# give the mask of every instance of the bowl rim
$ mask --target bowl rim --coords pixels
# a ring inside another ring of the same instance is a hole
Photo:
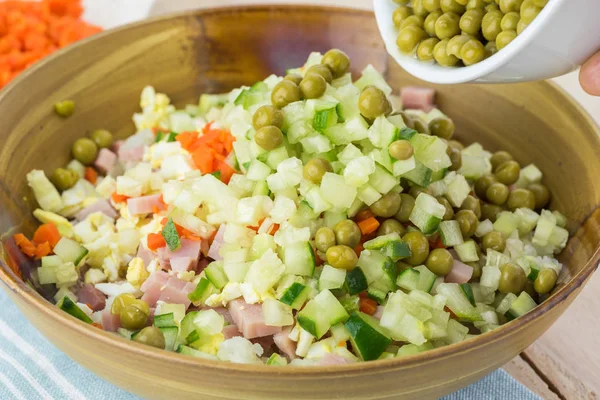
[[[130,341],[87,324],[65,313],[46,300],[27,284],[0,258],[0,279],[13,294],[57,324],[62,324],[74,334],[87,335],[94,339],[125,353],[129,352],[161,362],[175,363],[185,368],[208,367],[217,370],[244,373],[258,373],[267,372],[273,375],[287,378],[297,376],[306,378],[325,373],[331,376],[372,373],[388,369],[409,368],[416,365],[458,354],[466,353],[500,340],[504,337],[524,329],[534,320],[564,301],[583,285],[597,268],[600,261],[600,242],[590,258],[581,270],[565,285],[531,312],[498,328],[459,343],[445,346],[407,357],[331,366],[286,366],[286,368],[273,369],[272,366],[253,364],[241,364],[197,358],[157,349]],[[234,6],[226,6],[173,13],[151,18],[100,33],[54,53],[22,73],[0,92],[0,102],[25,79],[68,52],[75,52],[79,48],[127,30],[170,20],[215,14],[231,13]],[[374,14],[370,11],[343,7],[308,5],[275,5],[252,5],[235,7],[235,12],[243,13],[254,12],[288,12],[300,9],[306,12],[315,12],[344,13],[373,18]],[[584,108],[554,82],[542,82],[541,84],[554,91],[579,112],[600,136],[600,128]]]

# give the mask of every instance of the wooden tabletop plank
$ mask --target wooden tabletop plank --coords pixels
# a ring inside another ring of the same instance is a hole
[[[543,398],[551,400],[564,399],[569,400],[600,399],[600,333],[598,312],[600,308],[600,274],[596,274],[565,314],[537,342],[520,355],[503,367],[516,379]],[[372,9],[371,0],[239,0],[204,0],[200,3],[196,0],[157,0],[153,10],[154,15],[194,8],[214,7],[227,5],[238,6],[260,3],[265,4],[305,4],[309,3],[334,6],[350,6],[362,9]],[[577,74],[573,73],[554,80],[572,95],[600,122],[600,99],[585,94],[578,85]]]

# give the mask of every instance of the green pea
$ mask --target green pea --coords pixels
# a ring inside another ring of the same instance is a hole
[[[309,74],[314,73],[318,75],[321,75],[326,81],[326,82],[331,84],[333,80],[333,74],[331,70],[325,65],[321,64],[317,64],[308,68],[306,72],[305,76]]]
[[[518,163],[514,160],[510,160],[503,163],[498,166],[495,170],[495,175],[497,180],[502,183],[506,185],[511,185],[515,183],[518,179],[520,174],[520,167]]]
[[[407,232],[402,238],[402,239],[408,246],[411,252],[411,257],[404,259],[405,262],[411,265],[415,266],[423,264],[427,258],[429,254],[429,242],[425,236],[421,232],[417,231]]]
[[[390,107],[389,102],[384,92],[380,89],[372,86],[364,88],[360,95],[358,105],[360,113],[365,117],[372,120],[376,119],[379,116],[385,114]]]
[[[299,85],[303,78],[302,75],[295,73],[290,74],[286,75],[284,79],[287,80],[291,81],[297,85]]]
[[[448,200],[445,197],[441,196],[436,197],[436,198],[438,202],[439,203],[445,207],[446,211],[443,217],[444,222],[445,221],[453,219],[454,215],[454,211],[452,206]]]
[[[398,213],[401,206],[402,198],[399,193],[393,192],[389,192],[381,197],[381,198],[370,206],[371,211],[377,216],[386,218],[391,217]]]
[[[416,26],[422,28],[424,27],[424,18],[415,14],[404,19],[401,23],[399,28],[400,30],[408,26]]]
[[[97,156],[98,150],[96,143],[92,140],[88,138],[80,138],[75,141],[72,147],[72,154],[75,159],[85,165],[91,165],[95,160]]]
[[[482,33],[485,38],[489,41],[495,41],[498,34],[502,31],[501,26],[501,22],[503,15],[501,11],[497,10],[488,12],[482,19]]]
[[[454,66],[460,61],[456,56],[448,55],[446,50],[449,39],[444,39],[439,42],[434,48],[434,58],[439,65],[444,66]]]
[[[430,271],[439,276],[445,276],[449,274],[453,268],[454,260],[451,253],[445,249],[438,248],[431,251],[427,257],[425,265]]]
[[[70,117],[74,113],[75,109],[75,102],[71,100],[66,100],[55,103],[54,107],[55,113],[61,117],[66,118]]]
[[[485,57],[488,58],[497,53],[498,49],[497,49],[495,41],[491,42],[488,42],[484,47],[485,53]]]
[[[486,197],[490,203],[497,205],[501,205],[505,204],[507,200],[509,195],[509,191],[508,187],[504,184],[499,182],[497,182],[490,185],[486,191]]]
[[[451,171],[456,171],[460,169],[462,165],[462,156],[461,151],[453,147],[449,146],[448,145],[447,152],[452,164],[451,165],[451,166],[447,168]]]
[[[513,211],[519,208],[524,208],[535,209],[535,196],[533,192],[527,189],[517,188],[510,192],[507,202],[507,205],[510,210]]]
[[[467,35],[456,35],[449,40],[447,47],[447,52],[449,55],[453,55],[461,59],[461,50],[464,44],[469,41],[471,37]]]
[[[422,4],[426,11],[430,13],[437,11],[441,9],[440,2],[440,0],[422,0]]]
[[[327,227],[322,227],[317,230],[315,237],[315,245],[318,250],[322,252],[326,252],[328,248],[336,245],[336,238],[335,234],[333,230]]]
[[[530,0],[524,0],[520,8],[520,15],[521,19],[524,23],[529,24],[535,19],[540,12],[541,12],[542,8],[538,7]]]
[[[550,200],[550,192],[546,186],[542,184],[538,183],[531,183],[528,188],[534,195],[535,201],[535,209],[542,209],[547,206]]]
[[[412,157],[414,153],[414,150],[412,145],[409,141],[405,140],[396,140],[390,144],[388,149],[390,156],[398,160],[406,160]]]
[[[111,314],[115,315],[120,314],[121,310],[128,306],[133,304],[137,299],[131,294],[127,293],[125,294],[121,294],[115,297],[112,304],[111,309]]]
[[[121,326],[126,329],[135,330],[142,329],[147,323],[148,319],[148,315],[138,308],[133,305],[129,305],[122,308],[119,314],[120,318]]]
[[[402,22],[404,20],[410,16],[413,15],[412,9],[410,7],[404,6],[400,6],[395,9],[392,15],[393,22],[396,27],[398,28]]]
[[[532,0],[532,3],[536,6],[541,8],[545,7],[549,0]]]
[[[316,99],[322,96],[325,92],[327,88],[327,83],[324,78],[320,75],[314,74],[307,74],[301,82],[299,86],[302,96],[306,99]]]
[[[485,234],[482,238],[481,246],[484,252],[487,252],[488,248],[502,253],[505,249],[506,245],[506,240],[501,232],[492,231]]]
[[[455,126],[453,122],[450,118],[440,117],[435,118],[429,122],[429,129],[432,135],[438,136],[439,137],[448,140],[454,135],[455,130]]]
[[[527,28],[529,24],[524,22],[521,18],[518,23],[517,26],[517,30],[516,28],[517,35],[519,35]]]
[[[308,180],[315,184],[320,184],[323,177],[325,173],[334,171],[331,165],[327,160],[325,160],[318,158],[314,158],[307,162],[303,169],[303,177]]]
[[[67,190],[71,188],[76,184],[79,179],[79,175],[74,171],[70,169],[61,168],[57,168],[52,174],[50,178],[51,181],[58,190],[63,191]]]
[[[422,61],[433,61],[434,59],[433,51],[436,44],[439,43],[439,39],[435,38],[430,38],[425,40],[424,40],[418,45],[417,50],[417,57]]]
[[[476,9],[483,10],[486,5],[485,1],[483,0],[468,0],[467,3],[466,8],[467,10]]]
[[[479,198],[484,200],[487,198],[486,195],[487,190],[492,184],[498,182],[495,176],[491,174],[481,176],[476,182],[475,181],[474,190],[476,194]]]
[[[98,148],[106,148],[110,147],[113,143],[113,136],[108,130],[102,129],[93,131],[90,135],[91,139],[95,142]]]
[[[455,219],[459,224],[462,234],[464,238],[470,238],[475,232],[479,223],[478,219],[474,212],[470,210],[459,210],[455,215]]]
[[[158,327],[150,326],[141,330],[138,334],[134,336],[133,341],[161,349],[164,349],[166,344],[165,339],[163,334]]]
[[[422,28],[412,25],[410,25],[400,30],[397,38],[396,43],[400,51],[406,54],[412,53],[412,51],[416,48],[420,41],[426,38],[426,34]]]
[[[395,3],[401,5],[405,5],[409,4],[411,0],[393,0],[394,2]]]
[[[328,264],[335,268],[347,270],[352,270],[356,265],[358,261],[358,258],[354,250],[350,247],[343,245],[337,245],[328,248],[326,252],[326,258]]]
[[[256,110],[253,116],[253,128],[257,131],[264,127],[269,126],[274,126],[281,129],[283,125],[284,121],[284,116],[282,111],[275,107],[271,105],[264,105]]]
[[[398,221],[402,223],[408,223],[410,214],[411,214],[415,204],[415,198],[409,194],[401,193],[400,195],[401,199],[400,203],[400,207],[398,211],[395,216]]]
[[[448,146],[456,149],[460,151],[464,149],[465,147],[462,143],[456,140],[448,140]]]
[[[290,80],[283,80],[276,85],[273,90],[271,96],[271,101],[274,106],[280,109],[291,103],[301,100],[301,93],[299,87],[295,83]]]
[[[477,262],[467,262],[469,263],[465,263],[474,269],[473,270],[470,282],[474,282],[478,281],[481,276],[482,272],[482,266]]]
[[[258,146],[264,149],[269,151],[275,149],[279,147],[283,144],[283,135],[281,131],[278,127],[274,126],[266,126],[261,128],[256,132],[254,136],[254,140]]]
[[[427,35],[435,37],[435,24],[438,18],[443,14],[441,10],[437,10],[428,14],[423,23],[423,27]]]
[[[340,245],[344,245],[348,246],[352,248],[356,247],[360,242],[362,235],[360,229],[356,223],[350,219],[346,219],[341,221],[337,223],[333,229],[336,239],[336,243]]]
[[[497,4],[492,2],[492,3],[489,4],[484,8],[486,12],[499,11],[499,6]]]
[[[502,31],[515,31],[516,33],[517,26],[520,19],[520,16],[518,12],[510,12],[505,14],[501,21],[501,27]]]
[[[445,13],[452,12],[461,15],[464,13],[466,9],[465,6],[459,3],[455,0],[440,0],[440,6],[443,12]]]
[[[435,32],[437,37],[441,40],[446,39],[450,39],[456,35],[460,34],[460,29],[459,25],[460,21],[460,16],[454,12],[446,12],[436,20],[435,27]]]
[[[409,193],[412,197],[416,199],[419,195],[419,194],[423,193],[430,194],[430,191],[426,188],[424,187],[414,186],[410,188]]]
[[[423,4],[422,0],[412,0],[412,6],[414,14],[424,17],[428,14],[428,12],[423,5]]]
[[[333,78],[340,78],[348,72],[350,65],[350,60],[346,53],[338,49],[330,49],[323,57],[321,63],[329,68],[333,74]]]
[[[512,31],[508,30],[506,31],[501,31],[496,38],[496,46],[498,50],[502,49],[512,42],[517,36],[517,35],[516,31]]]
[[[500,10],[504,13],[515,12],[519,11],[521,9],[521,5],[523,2],[523,0],[500,0],[498,5],[499,5]]]
[[[404,227],[401,223],[394,219],[385,219],[380,225],[377,231],[377,235],[380,236],[389,234],[394,233],[398,233],[401,237],[406,233],[406,229]]]
[[[514,160],[513,156],[509,153],[505,151],[498,151],[494,153],[490,159],[490,162],[492,166],[492,171],[494,171],[502,164],[507,161],[511,161]]]
[[[461,16],[459,24],[461,31],[465,32],[471,35],[476,35],[480,32],[483,17],[485,14],[482,9],[469,9]]]
[[[556,271],[550,268],[546,268],[541,270],[538,275],[534,282],[534,289],[536,293],[542,294],[546,294],[551,292],[556,285],[558,278]]]
[[[475,197],[471,195],[468,195],[466,199],[463,202],[460,208],[462,210],[469,210],[473,211],[477,218],[480,219],[481,217],[481,205],[480,200]]]
[[[425,134],[430,134],[430,132],[428,126],[423,120],[419,118],[415,118],[414,121],[414,129],[418,131],[417,132]]]
[[[490,220],[491,222],[495,222],[497,218],[497,215],[504,209],[501,207],[493,204],[489,204],[487,203],[482,205],[482,215],[481,219],[484,220]]]
[[[520,294],[523,290],[525,286],[527,278],[524,271],[520,266],[513,263],[506,263],[508,264],[503,264],[500,268],[501,275],[498,289],[500,293],[507,293]]]
[[[485,59],[485,51],[484,46],[479,40],[475,39],[471,39],[464,44],[461,49],[461,56],[463,63],[467,66],[475,64]]]

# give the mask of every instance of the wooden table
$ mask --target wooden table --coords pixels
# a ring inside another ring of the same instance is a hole
[[[545,399],[562,399],[571,400],[600,399],[600,316],[600,274],[596,274],[570,308],[551,329],[544,334],[538,341],[506,365],[504,367],[511,375]],[[313,3],[323,5],[349,6],[365,9],[372,9],[370,0],[242,0],[157,0],[153,10],[153,15],[193,8],[233,5],[264,4],[300,4]],[[558,83],[573,96],[600,122],[600,99],[589,96],[582,91],[578,84],[577,73],[555,79]]]

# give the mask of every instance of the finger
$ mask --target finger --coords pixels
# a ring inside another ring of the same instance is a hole
[[[582,67],[580,73],[580,83],[583,89],[588,93],[596,96],[600,96],[600,51],[587,61]]]

